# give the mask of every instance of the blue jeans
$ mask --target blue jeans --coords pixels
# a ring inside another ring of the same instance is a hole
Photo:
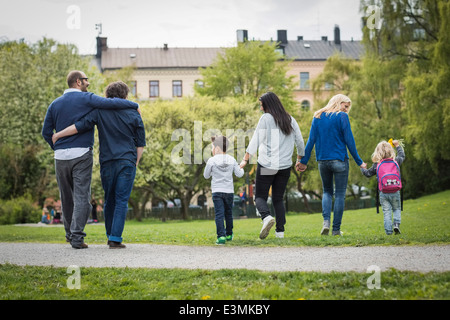
[[[101,166],[101,176],[102,184],[105,194],[104,213],[106,233],[109,241],[122,242],[122,235],[128,208],[128,202],[132,189],[136,172],[136,168],[135,164],[128,160],[115,160],[113,161],[109,161]]]
[[[332,231],[339,231],[340,229],[345,203],[345,197],[348,179],[349,169],[349,165],[348,160],[343,161],[337,160],[323,160],[319,162],[319,170],[322,181],[323,187],[322,209],[322,213],[324,220],[330,220],[331,215],[333,194],[335,199],[334,204],[334,210],[333,227]],[[333,183],[333,178],[334,180],[334,186]]]
[[[383,211],[384,217],[384,224],[385,232],[389,235],[393,233],[392,216],[393,211],[393,217],[394,223],[401,224],[401,202],[400,191],[393,193],[384,193],[380,191],[380,203]]]
[[[216,192],[212,193],[212,197],[214,205],[215,213],[215,221],[216,225],[217,237],[224,237],[233,234],[233,218],[232,214],[233,202],[234,193],[228,193]],[[226,224],[226,228],[224,225],[224,220]]]

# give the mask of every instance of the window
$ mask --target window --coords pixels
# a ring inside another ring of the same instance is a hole
[[[310,109],[310,102],[308,100],[304,100],[301,102],[301,106],[302,110],[307,111],[311,110]]]
[[[130,81],[130,91],[133,96],[137,97],[137,81]]]
[[[151,81],[149,82],[150,88],[150,98],[154,98],[159,97],[159,81]]]
[[[334,85],[333,83],[325,82],[324,87],[325,90],[333,90],[334,86]]]
[[[174,80],[173,83],[173,97],[182,97],[182,81],[180,80]]]
[[[305,90],[309,89],[309,72],[300,72],[300,89],[305,89]]]
[[[204,88],[204,84],[203,80],[196,80],[195,82],[195,86],[199,88]]]

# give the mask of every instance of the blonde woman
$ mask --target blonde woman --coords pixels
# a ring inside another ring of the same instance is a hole
[[[298,171],[305,171],[313,148],[315,146],[316,157],[323,186],[322,209],[322,213],[324,221],[321,235],[329,235],[333,194],[335,198],[332,235],[342,235],[340,230],[345,202],[345,195],[347,186],[349,169],[349,160],[347,148],[350,152],[357,165],[366,169],[366,165],[362,160],[358,154],[350,125],[348,114],[351,108],[351,100],[346,96],[342,94],[337,94],[331,98],[325,107],[315,112],[311,127],[308,141],[305,150],[305,154],[300,161],[296,165]]]
[[[395,191],[401,187],[400,169],[399,167],[403,162],[405,158],[405,154],[403,149],[398,140],[392,141],[393,147],[389,142],[381,141],[376,147],[372,157],[373,164],[371,168],[367,169],[361,168],[361,171],[367,178],[382,172],[384,173],[377,175],[377,178],[383,185],[382,176],[386,176],[387,185],[385,190],[378,184],[377,188],[379,188],[379,200],[383,211],[384,219],[384,227],[387,235],[391,235],[393,231],[397,234],[400,234],[401,212],[401,198],[400,191]],[[395,170],[396,166],[398,170],[398,181],[394,181],[397,175],[387,174],[380,168],[381,162],[388,162]],[[397,157],[395,156],[395,152],[393,146],[395,146],[397,153]],[[392,224],[392,217],[393,219],[393,227]]]

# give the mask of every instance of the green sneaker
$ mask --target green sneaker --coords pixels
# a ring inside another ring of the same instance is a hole
[[[226,243],[226,238],[224,237],[219,237],[216,241],[216,245],[222,245]]]
[[[226,236],[226,241],[232,241],[233,239],[233,234],[229,235]]]

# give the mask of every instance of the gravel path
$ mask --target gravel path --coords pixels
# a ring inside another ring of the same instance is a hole
[[[313,271],[328,272],[335,271],[342,272],[347,271],[368,272],[368,267],[375,265],[382,271],[391,268],[422,272],[438,271],[439,272],[450,271],[450,245],[406,246],[329,247],[299,247],[295,248],[279,247],[259,247],[201,246],[197,247],[187,246],[145,244],[127,244],[127,248],[112,250],[106,245],[89,245],[88,249],[74,249],[68,244],[16,243],[0,243],[0,264],[9,263],[19,265],[29,265],[66,267],[73,265],[84,267],[174,268],[197,269],[250,269],[266,271]]]

